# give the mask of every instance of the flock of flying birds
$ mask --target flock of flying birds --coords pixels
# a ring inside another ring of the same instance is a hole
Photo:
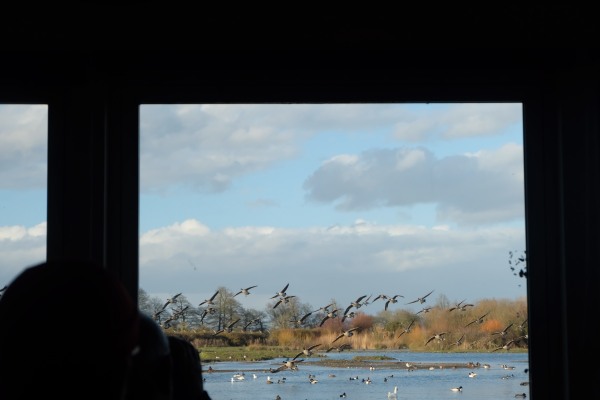
[[[403,296],[398,294],[394,295],[379,294],[371,300],[372,295],[362,295],[348,305],[345,309],[339,308],[333,308],[336,303],[331,303],[290,321],[300,327],[313,314],[322,312],[319,326],[323,326],[326,321],[334,318],[341,317],[341,323],[356,316],[356,311],[362,307],[380,300],[384,302],[384,310],[388,310],[389,306],[398,302]],[[219,293],[218,289],[212,296],[199,303],[198,307],[204,306],[200,318],[201,323],[207,315],[216,313],[217,309],[215,300]],[[277,300],[272,307],[274,309],[296,297],[287,293],[289,282],[283,288],[275,293],[270,299]],[[280,367],[294,370],[300,356],[309,356],[314,348],[321,345],[319,344],[305,349],[299,353],[291,360]],[[493,349],[491,351],[506,350],[521,342],[527,343],[528,336],[526,334],[507,341],[501,346]],[[328,352],[337,348],[332,345],[340,339],[352,337],[359,327],[355,327],[342,332],[331,342],[331,346],[326,351]],[[183,293],[178,293],[166,301],[160,310],[154,314],[154,318],[160,323],[160,315],[171,304],[177,303],[177,299]],[[181,317],[189,306],[174,310],[167,320],[160,324],[164,327],[168,327],[170,322]],[[241,319],[237,318],[214,332],[214,336],[226,332],[230,334]],[[427,339],[425,345],[434,341],[441,342],[445,340],[449,332],[438,332]],[[455,310],[465,311],[474,304],[467,303],[463,300],[448,309],[449,313]],[[431,290],[424,295],[406,303],[408,305],[417,303],[422,304],[426,303],[427,299],[435,290]],[[257,285],[239,289],[232,297],[240,295],[248,296]],[[474,324],[482,324],[490,311],[465,324],[465,328]],[[491,334],[506,338],[510,328],[514,327],[512,322],[502,330]],[[398,338],[411,332],[415,322],[414,318],[400,333]],[[246,331],[250,325],[261,322],[258,318],[247,322],[241,330]],[[457,346],[463,343],[465,337],[464,333],[460,338],[451,344]],[[433,308],[426,306],[415,314],[428,313]],[[518,327],[521,333],[525,328],[527,318]],[[336,350],[343,351],[349,345],[341,345]]]
[[[390,304],[398,303],[400,297],[405,297],[398,294],[390,296],[385,294],[380,294],[371,300],[372,295],[363,295],[359,297],[344,309],[336,308],[332,308],[336,303],[331,303],[316,310],[309,312],[293,321],[296,325],[300,326],[312,315],[321,311],[325,313],[318,326],[322,326],[327,320],[338,317],[342,311],[341,318],[341,322],[355,317],[356,313],[353,309],[358,309],[369,304],[381,299],[384,303],[384,310],[387,310]],[[176,304],[177,298],[183,294],[179,293],[167,299],[162,308],[154,313],[153,318],[164,327],[170,326],[170,323],[182,317],[189,307],[189,306],[174,311],[166,320],[161,322],[160,316],[167,308],[171,304]],[[200,323],[202,323],[207,315],[216,313],[217,310],[215,300],[219,293],[218,289],[211,297],[206,299],[199,303],[198,307],[206,306],[201,312]],[[289,303],[291,299],[297,297],[294,295],[288,295],[286,290],[290,287],[288,282],[282,289],[274,294],[270,299],[277,299],[272,308],[275,309],[280,305]],[[215,335],[224,332],[232,333],[234,327],[241,319],[236,319],[221,329],[215,332]],[[257,287],[257,285],[242,288],[233,295],[233,298],[241,294],[247,296],[251,294],[251,290]],[[428,293],[406,304],[425,303],[427,297],[433,293],[433,290]],[[425,307],[416,314],[430,311],[432,307]],[[259,321],[251,320],[243,329],[245,331],[250,325]]]

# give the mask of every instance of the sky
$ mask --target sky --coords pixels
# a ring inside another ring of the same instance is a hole
[[[249,295],[236,297],[244,307],[263,310],[274,302],[270,298],[289,283],[287,293],[316,309],[335,301],[344,306],[363,295],[401,295],[395,306],[418,311],[423,304],[406,304],[432,291],[427,304],[433,305],[442,295],[451,302],[474,302],[491,298],[512,300],[526,296],[525,280],[514,276],[509,267],[509,252],[525,250],[522,104],[453,104],[253,104],[144,105],[140,106],[140,285],[150,296],[165,299],[181,292],[195,307],[222,286],[234,293],[253,285]],[[0,105],[0,284],[11,280],[23,267],[45,258],[47,111],[46,106]],[[383,303],[370,309],[375,314]]]

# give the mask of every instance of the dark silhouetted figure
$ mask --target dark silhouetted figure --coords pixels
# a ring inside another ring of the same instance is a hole
[[[148,315],[140,313],[140,325],[139,346],[133,356],[133,361],[129,379],[128,381],[127,400],[172,400],[172,363],[168,338],[158,323]]]
[[[106,270],[93,263],[85,261],[50,261],[27,268],[11,282],[0,300],[0,399],[5,400],[55,398],[64,400],[99,399],[108,400],[124,398],[128,375],[132,360],[132,353],[138,344],[139,324],[139,314],[134,303],[121,283]]]
[[[168,338],[171,352],[173,379],[173,400],[210,400],[210,397],[203,387],[203,383],[201,361],[198,351],[191,343],[184,339],[176,336],[169,335]]]

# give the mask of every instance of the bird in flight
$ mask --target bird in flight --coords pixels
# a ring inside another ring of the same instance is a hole
[[[359,329],[359,327],[355,327],[353,328],[352,328],[343,332],[334,339],[331,343],[332,344],[336,342],[338,340],[343,337],[348,337],[353,336],[354,332],[355,331]]]
[[[340,309],[336,309],[329,311],[321,321],[319,325],[320,326],[322,326],[326,320],[337,317],[337,312],[342,310]]]
[[[347,314],[349,310],[353,307],[357,308],[356,309],[360,308],[363,304],[361,302],[363,299],[367,297],[367,295],[363,295],[359,297],[348,306],[345,311],[344,314]]]
[[[414,319],[413,319],[408,326],[408,327],[403,330],[398,337],[399,338],[403,335],[411,332],[411,329],[415,321]]]
[[[290,321],[290,322],[294,323],[298,325],[302,325],[309,316],[312,315],[313,312],[308,312],[308,313],[301,317],[301,318]]]
[[[432,307],[424,307],[424,308],[416,313],[417,314],[423,313],[427,313],[432,310]]]
[[[178,293],[172,297],[167,299],[165,304],[163,305],[163,309],[165,309],[168,305],[176,302],[178,297],[181,296],[182,293]]]
[[[336,351],[341,352],[347,349],[351,349],[351,345],[346,343],[343,344],[342,344],[338,347],[329,347],[326,351],[327,353],[333,350],[338,350]]]
[[[308,357],[312,355],[313,354],[312,350],[317,347],[321,345],[322,344],[316,344],[306,348],[304,348],[302,352],[299,353],[293,357],[294,360],[298,358],[299,356],[304,355]]]
[[[458,340],[450,344],[453,345],[459,346],[463,343],[465,336],[465,334],[463,334]]]
[[[248,296],[250,293],[250,289],[256,288],[258,286],[256,285],[254,286],[252,286],[245,288],[240,289],[233,297],[235,297],[240,294],[245,294],[243,295]]]
[[[288,360],[284,361],[282,365],[276,370],[280,371],[284,369],[297,370],[298,370],[298,368],[297,363],[304,362],[304,358],[299,360],[295,358],[291,359],[293,360]]]
[[[393,296],[388,298],[385,304],[384,309],[384,310],[388,310],[387,309],[390,303],[396,303],[398,302],[397,298],[400,297],[405,297],[401,295],[395,295]]]
[[[221,333],[226,332],[231,333],[235,324],[241,320],[239,318],[229,324],[225,327],[217,331],[212,335],[215,336]]]
[[[251,325],[260,323],[260,318],[255,318],[247,323],[242,330],[245,331],[247,331],[248,327]]]
[[[273,299],[279,297],[286,297],[286,290],[288,289],[289,285],[289,283],[287,283],[282,290],[278,292],[273,296],[269,299]]]
[[[475,306],[472,304],[462,304],[467,300],[463,300],[452,307],[448,310],[450,312],[456,310],[466,311],[468,306]]]
[[[389,296],[385,294],[380,294],[376,296],[372,301],[373,302],[377,301],[379,299],[385,300],[389,299],[390,296]]]
[[[425,344],[426,345],[434,339],[440,341],[445,340],[445,335],[448,333],[446,332],[443,332],[435,334],[428,339]]]
[[[419,297],[415,300],[405,304],[411,304],[419,302],[421,304],[425,303],[426,302],[426,298],[431,294],[432,294],[434,290],[432,290],[432,291],[425,295],[421,297]]]
[[[508,331],[513,325],[513,323],[510,323],[508,326],[501,331],[491,333],[493,334],[491,335],[498,335],[503,336],[503,337],[507,335]]]
[[[289,304],[290,299],[295,297],[297,297],[293,295],[291,296],[286,296],[281,298],[277,301],[273,307],[273,309],[277,307],[279,305],[283,303],[287,304],[288,302]]]
[[[500,350],[509,350],[511,346],[515,344],[515,340],[511,340],[507,342],[502,346],[498,347],[492,350],[492,352],[494,352]]]
[[[205,304],[210,305],[214,305],[214,299],[215,299],[219,292],[218,290],[208,299],[206,299],[200,303],[199,304],[198,306],[201,306]]]
[[[342,316],[341,321],[343,322],[347,319],[355,318],[356,314],[353,310],[352,312],[347,312]]]
[[[480,324],[484,322],[484,318],[489,314],[489,311],[484,314],[476,319],[470,322],[466,325],[464,326],[466,327],[470,326],[472,324],[476,323]]]

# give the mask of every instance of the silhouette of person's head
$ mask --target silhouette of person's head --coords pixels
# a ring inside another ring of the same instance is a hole
[[[42,398],[79,399],[121,399],[124,395],[127,375],[131,365],[132,353],[137,346],[139,329],[139,314],[134,303],[121,283],[106,270],[89,261],[49,261],[27,268],[11,282],[0,300],[0,397],[4,400]]]
[[[133,357],[133,362],[128,385],[128,389],[127,400],[172,400],[172,365],[168,338],[162,329],[152,318],[145,314],[140,313],[140,333],[139,346]]]
[[[173,335],[168,336],[173,366],[173,400],[210,400],[210,397],[203,387],[203,383],[201,361],[198,351],[191,343],[184,339]]]

